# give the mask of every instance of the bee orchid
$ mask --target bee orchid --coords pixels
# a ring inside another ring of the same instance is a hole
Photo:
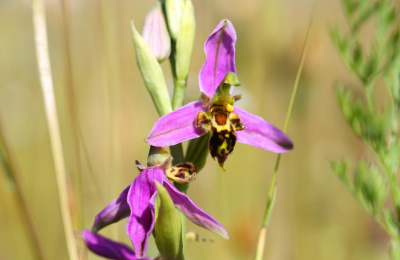
[[[201,100],[190,103],[160,118],[154,125],[146,140],[150,144],[154,146],[171,146],[181,142],[199,137],[210,132],[209,149],[211,156],[217,159],[220,166],[224,169],[224,163],[232,152],[237,142],[251,145],[258,148],[278,153],[290,151],[293,147],[293,143],[287,135],[277,128],[263,119],[235,106],[235,102],[240,99],[240,96],[232,96],[233,87],[240,85],[236,76],[235,55],[236,31],[229,20],[222,20],[208,38],[205,43],[206,60],[199,74],[199,84],[201,95]]]

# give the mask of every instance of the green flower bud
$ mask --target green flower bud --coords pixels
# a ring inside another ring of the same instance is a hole
[[[168,259],[175,260],[184,259],[182,248],[182,243],[181,226],[180,217],[171,198],[168,193],[168,191],[156,181],[159,201],[158,206],[159,204],[157,215],[158,213],[157,219],[155,223],[155,241],[158,249],[163,259],[170,260]]]
[[[171,37],[175,42],[177,38],[178,37],[180,24],[182,13],[183,7],[184,9],[185,1],[183,0],[165,0],[165,9],[167,18],[168,26],[170,33]]]
[[[170,156],[169,152],[164,149],[163,147],[159,147],[151,146],[149,152],[147,160],[147,167],[154,167],[154,166],[163,164]]]
[[[142,33],[144,40],[150,48],[153,54],[159,62],[161,62],[169,57],[171,50],[171,41],[160,3],[158,3],[156,7],[155,7],[149,12],[145,18]]]
[[[176,41],[176,75],[178,81],[186,81],[189,72],[190,62],[194,44],[195,26],[194,9],[191,0],[186,0],[182,14],[179,29],[179,35]]]
[[[133,38],[135,45],[136,56],[138,65],[140,70],[146,87],[150,94],[158,112],[160,116],[164,115],[172,111],[170,99],[168,92],[167,87],[163,73],[161,67],[159,63],[153,54],[150,48],[143,39],[136,29],[133,22],[131,22],[131,27]]]

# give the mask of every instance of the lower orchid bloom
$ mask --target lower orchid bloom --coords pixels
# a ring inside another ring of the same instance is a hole
[[[194,223],[211,231],[219,235],[224,238],[229,238],[227,232],[221,224],[198,206],[185,194],[179,191],[168,179],[169,178],[185,182],[193,178],[193,165],[189,163],[178,165],[174,167],[170,167],[172,159],[170,155],[163,163],[149,167],[144,167],[137,162],[137,166],[140,172],[131,185],[126,188],[117,199],[113,201],[103,210],[96,216],[92,229],[93,233],[110,224],[129,216],[129,220],[126,228],[128,236],[131,238],[136,257],[141,258],[144,256],[147,250],[147,241],[149,237],[153,232],[156,220],[155,210],[156,197],[158,192],[156,182],[164,186],[176,207],[185,216]]]
[[[205,45],[206,60],[199,74],[199,83],[201,95],[201,101],[192,102],[162,117],[156,122],[146,140],[150,144],[154,146],[171,146],[181,142],[199,137],[210,132],[209,148],[211,156],[217,159],[220,166],[224,169],[223,165],[234,148],[236,141],[274,152],[279,153],[290,151],[293,147],[293,143],[285,133],[263,119],[233,105],[241,97],[231,95],[234,86],[240,85],[236,77],[235,56],[236,31],[230,21],[223,19],[208,38]]]

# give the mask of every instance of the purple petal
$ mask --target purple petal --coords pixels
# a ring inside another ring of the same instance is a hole
[[[202,107],[202,101],[196,101],[188,104],[160,118],[154,125],[152,130],[146,140],[150,145],[161,147],[174,145],[182,142],[188,140],[196,138],[201,136],[206,133],[204,133],[197,128],[194,123],[198,113],[205,110]]]
[[[246,128],[240,131],[236,131],[237,140],[238,142],[248,144],[258,148],[278,153],[281,153],[289,151],[293,149],[293,144],[287,135],[277,128],[271,124],[266,121],[262,118],[247,112],[235,106],[234,113],[238,114],[243,123]]]
[[[130,186],[128,186],[120,195],[119,197],[108,204],[96,217],[91,231],[94,233],[98,231],[106,226],[111,224],[117,222],[122,219],[129,216],[130,212],[129,206],[127,202],[127,197]]]
[[[194,203],[187,195],[183,193],[176,189],[174,185],[165,179],[164,184],[177,209],[181,211],[186,217],[194,223],[213,232],[226,239],[228,239],[229,235],[222,225],[211,216]]]
[[[206,55],[206,59],[204,64],[199,73],[199,79],[200,91],[211,97],[213,96],[216,89],[228,72],[232,72],[236,73],[235,60],[235,44],[237,39],[235,30],[232,24],[229,20],[222,20],[207,39],[204,47]]]
[[[154,206],[157,189],[154,180],[158,181],[159,183],[163,183],[163,178],[164,174],[162,170],[157,168],[145,168],[139,175],[132,184],[127,197],[127,201],[130,207],[131,213],[130,218],[127,224],[127,232],[132,241],[132,243],[138,257],[143,257],[147,250],[147,240],[154,228],[155,219]]]
[[[135,252],[131,248],[124,244],[113,241],[102,236],[98,234],[94,234],[87,230],[81,231],[81,235],[85,242],[89,250],[100,256],[111,259],[122,260],[137,260],[140,259],[136,257]],[[150,260],[150,258],[139,258],[145,260]]]

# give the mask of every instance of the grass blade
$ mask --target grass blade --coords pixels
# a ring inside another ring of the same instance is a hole
[[[77,249],[74,236],[71,213],[69,209],[69,200],[67,182],[67,177],[61,139],[55,98],[53,85],[53,81],[51,73],[51,67],[48,48],[46,22],[44,0],[32,0],[32,8],[34,32],[36,52],[40,79],[48,127],[50,138],[51,148],[55,169],[59,195],[60,205],[66,241],[70,259],[78,259]]]
[[[277,172],[278,172],[281,155],[282,154],[278,154],[273,174],[271,181],[267,203],[262,226],[260,233],[254,260],[261,260],[264,252],[266,235],[274,205],[275,205],[277,184],[276,186]],[[319,0],[315,0],[306,35],[305,41],[302,52],[300,62],[295,81],[287,113],[283,130],[286,134],[291,116],[295,99],[297,92],[300,78],[304,64],[311,28],[312,23],[315,13],[318,1]]]

